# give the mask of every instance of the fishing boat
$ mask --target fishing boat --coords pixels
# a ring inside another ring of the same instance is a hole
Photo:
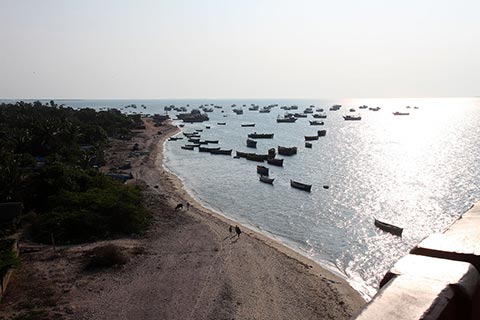
[[[357,115],[347,115],[343,116],[344,120],[349,121],[358,121],[362,119],[361,116]]]
[[[233,109],[232,111],[236,113],[238,115],[239,115],[243,114],[243,110],[241,109]]]
[[[312,143],[308,142],[305,142],[305,147],[308,148],[312,148]]]
[[[305,141],[309,141],[318,140],[319,136],[317,135],[313,136],[305,136]]]
[[[270,148],[268,151],[268,158],[270,158],[268,159],[275,158],[276,154],[276,152],[275,148]]]
[[[232,151],[232,149],[221,149],[217,150],[214,149],[210,150],[210,153],[213,154],[230,155],[231,155]]]
[[[255,123],[247,123],[245,124],[241,124],[241,127],[255,127]]]
[[[241,158],[247,158],[248,155],[256,155],[253,153],[248,153],[244,152],[236,151],[236,156],[240,157]]]
[[[200,141],[200,138],[190,138],[189,137],[188,142],[197,143]]]
[[[401,237],[403,230],[404,229],[397,226],[396,226],[380,221],[375,218],[374,217],[374,222],[375,226],[384,231]]]
[[[194,146],[192,145],[185,145],[180,147],[182,148],[180,149],[189,150],[194,150]]]
[[[325,114],[313,114],[312,117],[315,118],[319,118],[323,119],[327,118],[327,115]]]
[[[297,153],[297,148],[295,147],[286,147],[278,146],[278,154],[283,155],[293,155]]]
[[[370,107],[369,110],[374,111],[379,111],[381,108],[377,106],[378,107]]]
[[[257,173],[263,175],[268,176],[269,174],[269,168],[268,168],[264,166],[257,165]]]
[[[171,137],[167,140],[171,141],[175,141],[183,139],[183,137]]]
[[[313,120],[315,121],[309,121],[310,125],[324,125],[324,122],[323,121],[319,121]]]
[[[200,145],[199,150],[199,152],[211,152],[213,150],[220,150],[220,147],[201,147]]]
[[[269,184],[273,184],[273,181],[276,179],[272,178],[267,177],[269,176],[261,175],[259,179],[259,181]]]
[[[217,122],[217,125],[226,125],[226,123],[224,122]]]
[[[199,132],[203,132],[203,129],[197,129],[194,131]]]
[[[268,155],[264,155],[258,154],[252,153],[254,154],[247,154],[246,159],[252,161],[262,162],[266,160],[268,160]]]
[[[219,143],[219,140],[205,140],[206,143],[211,144],[215,144]]]
[[[270,159],[267,159],[267,163],[271,165],[277,166],[281,166],[282,168],[283,164],[283,160],[285,159],[268,158]]]
[[[206,129],[210,129],[211,127],[210,126],[206,126]]]
[[[319,137],[326,136],[326,130],[318,130],[317,132]]]
[[[306,114],[296,113],[295,112],[293,116],[296,118],[306,118],[309,116]]]
[[[342,106],[340,105],[334,105],[328,110],[332,111],[336,111],[339,110]]]
[[[369,107],[367,105],[363,105],[358,108],[360,109],[366,109]]]
[[[298,118],[292,117],[286,117],[280,118],[280,117],[276,119],[277,123],[294,123],[297,119]]]
[[[246,142],[247,147],[254,148],[256,148],[257,142],[257,141],[249,139],[247,139]]]
[[[274,133],[257,133],[256,132],[248,134],[248,138],[255,139],[272,139],[274,137]]]
[[[402,112],[396,111],[398,112],[393,112],[393,115],[399,116],[402,115],[408,115],[411,113],[407,112]]]
[[[311,189],[312,185],[304,184],[299,182],[293,181],[295,180],[290,180],[290,183],[291,187],[295,188],[309,192],[311,191]]]
[[[184,145],[187,147],[191,147],[195,148],[200,146],[200,144],[188,144]]]
[[[271,110],[267,108],[262,108],[264,109],[259,110],[259,113],[270,113],[271,111]]]

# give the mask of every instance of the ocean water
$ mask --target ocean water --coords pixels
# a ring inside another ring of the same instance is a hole
[[[146,108],[122,109],[128,112],[163,113],[164,105],[189,106],[189,110],[202,104],[223,106],[208,114],[211,121],[195,124],[185,124],[183,131],[190,132],[203,128],[202,139],[220,140],[219,147],[235,150],[262,153],[277,145],[298,147],[298,154],[291,156],[276,156],[285,159],[283,168],[264,164],[270,168],[270,177],[275,178],[273,186],[259,182],[256,167],[259,163],[231,157],[180,149],[186,139],[165,142],[165,167],[183,179],[186,189],[202,203],[224,215],[258,230],[282,242],[346,278],[367,300],[373,296],[384,273],[416,244],[431,233],[443,231],[480,198],[480,98],[444,98],[440,99],[360,99],[338,100],[86,100],[55,101],[74,107],[120,107],[133,103]],[[299,105],[299,110],[289,112],[301,112],[310,105],[326,109],[327,119],[316,119],[325,122],[325,126],[309,126],[312,117],[298,119],[296,123],[275,123],[276,116],[284,114],[283,105]],[[397,237],[377,229],[373,223],[374,217],[404,228],[403,237]],[[274,139],[258,139],[257,150],[246,147],[247,134],[255,131],[261,133],[274,133]],[[319,129],[327,129],[327,135],[312,143],[313,149],[304,148],[304,135],[314,135]],[[312,184],[312,192],[308,193],[290,187],[290,179]],[[269,113],[247,110],[251,103],[261,106],[279,104]],[[344,121],[342,116],[349,113],[350,107],[363,117],[361,121]],[[234,102],[239,107],[245,104],[243,116],[234,114],[231,107]],[[382,107],[378,112],[357,108],[364,104],[370,107]],[[344,105],[339,111],[327,111],[332,104]],[[409,116],[393,116],[393,111],[409,111]],[[256,123],[255,127],[241,127],[241,123]],[[216,122],[227,122],[224,127]],[[173,117],[177,112],[169,112]]]

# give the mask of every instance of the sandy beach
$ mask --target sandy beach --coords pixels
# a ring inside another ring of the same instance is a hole
[[[8,291],[2,302],[1,320],[21,315],[26,310],[44,312],[45,319],[275,319],[347,319],[366,303],[343,279],[277,242],[241,225],[242,233],[238,238],[229,232],[229,226],[237,224],[203,207],[184,190],[180,179],[162,168],[163,144],[166,139],[179,131],[177,127],[167,124],[157,128],[147,118],[146,129],[130,142],[112,141],[113,149],[107,160],[110,166],[115,166],[124,161],[133,143],[139,143],[141,150],[149,151],[147,155],[132,159],[133,182],[144,186],[145,201],[154,218],[153,224],[145,235],[81,245],[53,248],[24,241],[20,245],[24,262],[14,275]],[[112,243],[122,248],[129,255],[129,261],[123,268],[94,272],[85,272],[82,268],[82,257],[87,250],[104,243]],[[178,202],[184,205],[182,210],[174,211]],[[192,205],[187,211],[186,202]]]

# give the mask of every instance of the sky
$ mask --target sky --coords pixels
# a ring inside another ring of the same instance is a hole
[[[82,0],[0,0],[0,98],[67,99],[246,98],[372,98],[480,96],[480,0],[401,0],[340,0],[336,1],[308,0]]]

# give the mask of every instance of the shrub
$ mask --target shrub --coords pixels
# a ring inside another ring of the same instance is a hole
[[[128,262],[128,259],[118,246],[112,245],[108,245],[97,247],[87,252],[86,257],[85,270],[91,270],[107,268],[124,265]]]

